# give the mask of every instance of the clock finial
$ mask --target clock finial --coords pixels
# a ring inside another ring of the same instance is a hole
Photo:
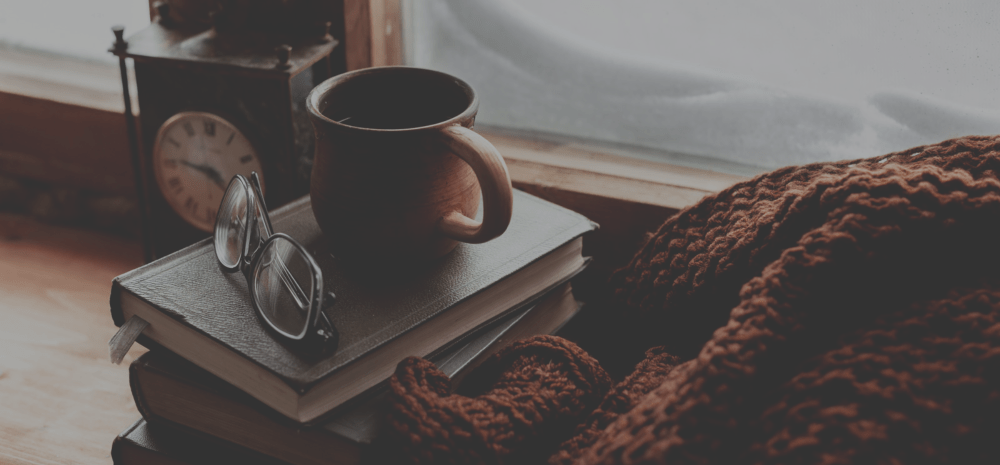
[[[333,37],[331,36],[330,31],[332,25],[332,21],[326,21],[323,25],[322,32],[322,36],[320,40],[324,42],[329,42],[333,40]]]
[[[276,56],[277,54],[278,62],[277,67],[283,69],[290,67],[290,56],[292,49],[291,45],[284,44],[275,48]]]
[[[112,31],[114,34],[116,39],[114,45],[114,49],[117,51],[121,51],[127,48],[128,44],[124,37],[124,26],[118,25],[112,27]]]

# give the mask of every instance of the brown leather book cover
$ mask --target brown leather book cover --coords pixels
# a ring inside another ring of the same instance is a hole
[[[111,455],[115,465],[211,465],[227,463],[253,465],[286,465],[287,463],[230,443],[165,424],[151,425],[141,418],[113,440]]]
[[[337,294],[337,303],[327,312],[341,336],[336,353],[323,358],[310,357],[289,349],[260,325],[248,297],[246,281],[240,273],[226,274],[220,270],[211,241],[206,240],[115,278],[111,294],[111,311],[115,324],[121,327],[132,306],[147,306],[210,342],[236,355],[247,366],[261,369],[260,376],[272,376],[285,385],[271,389],[275,392],[293,392],[300,396],[291,398],[253,391],[257,380],[241,373],[224,374],[208,365],[192,347],[195,341],[180,346],[154,321],[138,340],[145,346],[162,345],[243,389],[294,420],[308,422],[337,406],[330,402],[313,404],[311,413],[297,416],[295,410],[314,387],[357,360],[452,308],[471,307],[445,320],[473,326],[456,328],[460,335],[491,321],[551,289],[563,276],[576,271],[585,261],[579,251],[579,237],[597,226],[577,213],[515,190],[513,218],[507,231],[501,237],[483,244],[461,244],[451,253],[423,271],[376,280],[345,271],[326,250],[307,197],[272,212],[274,228],[299,240],[316,258],[324,272],[324,288]],[[549,264],[553,257],[566,255],[558,260],[559,266]]]

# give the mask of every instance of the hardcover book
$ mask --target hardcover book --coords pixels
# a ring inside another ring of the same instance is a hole
[[[144,346],[163,346],[240,389],[298,423],[310,423],[388,378],[398,361],[409,355],[428,357],[443,349],[446,344],[511,312],[560,285],[585,265],[581,235],[597,227],[583,216],[530,195],[515,190],[513,216],[508,230],[501,237],[483,244],[460,244],[453,252],[419,272],[395,273],[383,280],[357,275],[346,269],[326,249],[307,197],[276,210],[271,217],[276,231],[289,234],[303,244],[317,260],[323,272],[324,288],[337,294],[336,304],[326,312],[341,336],[334,354],[319,358],[290,349],[260,325],[248,297],[245,279],[240,275],[221,272],[211,241],[205,240],[114,279],[110,300],[112,316],[118,327],[135,314],[149,323],[138,339]]]
[[[287,463],[279,460],[227,442],[180,428],[165,424],[149,424],[141,418],[113,440],[111,455],[114,465],[213,465],[217,464],[266,465],[286,465]]]
[[[338,412],[321,425],[305,427],[279,415],[255,399],[187,361],[167,351],[151,351],[134,360],[130,367],[130,382],[137,407],[149,423],[175,425],[230,442],[296,465],[345,465],[358,463],[376,434],[380,422],[384,389]],[[554,332],[576,312],[577,306],[568,283],[553,291],[535,305],[507,316],[483,330],[468,336],[441,355],[430,360],[454,380],[511,340]]]

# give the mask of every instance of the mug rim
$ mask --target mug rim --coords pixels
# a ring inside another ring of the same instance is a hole
[[[475,115],[478,109],[478,95],[468,83],[458,77],[442,72],[430,69],[410,66],[382,66],[366,68],[345,72],[327,79],[316,86],[311,90],[306,99],[306,106],[311,116],[320,120],[346,129],[379,133],[393,133],[442,128],[458,124],[462,121]],[[405,128],[386,129],[355,126],[339,122],[328,117],[319,110],[319,103],[335,86],[353,79],[369,74],[398,73],[402,71],[421,73],[437,76],[456,83],[471,97],[468,105],[463,111],[456,115],[443,121],[428,125]]]

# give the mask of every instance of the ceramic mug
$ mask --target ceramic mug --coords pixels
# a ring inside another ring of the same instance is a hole
[[[330,78],[313,89],[307,98],[307,108],[315,129],[316,143],[310,190],[313,213],[335,257],[364,264],[425,262],[449,253],[460,242],[483,243],[503,234],[512,215],[512,186],[504,160],[492,144],[472,130],[480,102],[471,86],[457,78],[437,71],[407,67],[379,67],[353,71]],[[482,193],[482,222],[474,220]]]

